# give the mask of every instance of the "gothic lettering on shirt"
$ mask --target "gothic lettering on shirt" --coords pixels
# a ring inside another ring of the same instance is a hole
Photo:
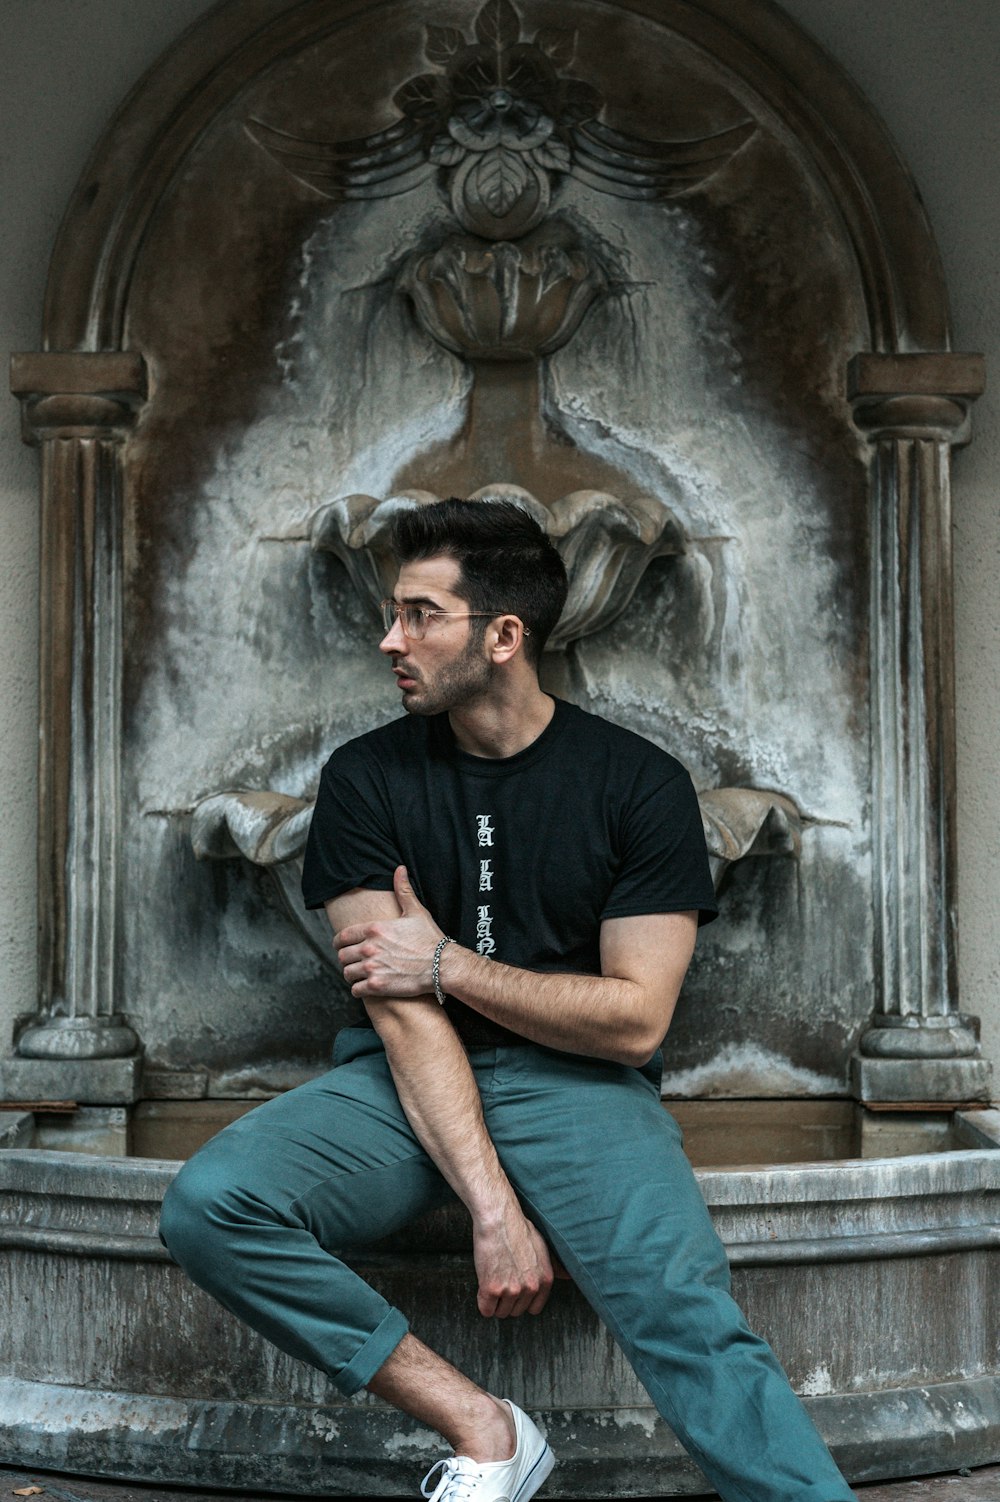
[[[477,954],[490,956],[495,952],[496,946],[492,934],[492,916],[489,905],[479,905],[478,910],[477,933]]]
[[[493,916],[490,904],[477,903],[476,950],[478,954],[489,957],[496,952],[496,943],[493,931]],[[476,822],[478,847],[493,848],[495,831],[490,814],[476,814]],[[479,893],[492,892],[494,871],[492,858],[480,857],[478,888]]]

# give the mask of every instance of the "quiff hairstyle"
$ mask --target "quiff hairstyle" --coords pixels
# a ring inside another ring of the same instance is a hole
[[[531,515],[513,500],[472,501],[453,497],[399,513],[391,530],[391,546],[399,565],[442,555],[454,558],[461,568],[455,591],[468,603],[470,610],[494,615],[511,614],[518,616],[529,633],[524,638],[525,658],[537,667],[545,644],[557,622],[566,601],[568,586],[566,570],[558,551]],[[485,630],[486,621],[473,623]]]

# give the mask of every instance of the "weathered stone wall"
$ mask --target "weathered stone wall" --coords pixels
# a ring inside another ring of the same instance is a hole
[[[1000,297],[986,270],[993,229],[989,172],[996,170],[983,142],[992,128],[986,59],[1000,26],[994,7],[966,0],[946,31],[929,3],[900,0],[880,11],[876,34],[853,0],[831,9],[817,0],[785,6],[840,58],[883,113],[926,194],[955,300],[957,348],[989,348],[1000,343]],[[12,116],[5,128],[5,202],[23,206],[4,224],[0,313],[7,348],[36,348],[43,275],[55,226],[79,169],[116,102],[183,24],[208,7],[174,5],[168,22],[161,5],[104,1],[83,5],[37,0],[18,11],[6,55],[12,73],[3,98]],[[991,451],[1000,441],[1000,419],[988,395],[976,410],[976,445],[956,463],[957,576],[959,644],[960,809],[963,864],[961,888],[963,1008],[983,1015],[992,1057],[1000,1052],[1000,1010],[989,987],[998,970],[993,940],[999,852],[989,844],[989,796],[998,667],[994,620],[997,523],[992,502]],[[8,815],[0,861],[0,935],[8,961],[0,994],[0,1025],[5,1036],[15,1015],[32,1005],[35,668],[35,462],[17,443],[14,402],[1,414],[9,440],[0,473],[6,588],[0,596],[0,699]]]

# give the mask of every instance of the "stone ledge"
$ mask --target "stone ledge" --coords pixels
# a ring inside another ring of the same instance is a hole
[[[851,1088],[862,1102],[883,1102],[938,1101],[962,1104],[977,1101],[989,1101],[991,1097],[992,1065],[983,1058],[911,1059],[869,1058],[856,1055],[851,1060]]]
[[[37,1059],[14,1057],[0,1060],[0,1098],[9,1101],[72,1101],[88,1105],[112,1105],[131,1104],[139,1098],[142,1058],[137,1054],[130,1057],[86,1059]]]
[[[440,1438],[383,1405],[288,1407],[276,1404],[216,1402],[81,1389],[7,1378],[0,1381],[0,1442],[7,1463],[240,1491],[279,1489],[293,1496],[412,1496],[418,1478],[441,1454]],[[987,1465],[1000,1453],[1000,1382],[993,1376],[914,1388],[804,1399],[805,1405],[851,1482],[927,1473],[946,1448],[951,1467]],[[650,1408],[531,1408],[552,1445],[558,1462],[545,1491],[551,1498],[705,1495],[707,1483],[668,1427]]]

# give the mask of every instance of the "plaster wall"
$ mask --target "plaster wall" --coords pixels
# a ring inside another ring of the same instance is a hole
[[[788,0],[784,9],[814,34],[853,76],[885,119],[924,193],[941,248],[953,299],[956,349],[984,349],[995,373],[1000,352],[1000,280],[991,254],[998,227],[999,125],[992,107],[994,47],[1000,40],[1000,13],[993,0],[955,0],[945,9],[928,0],[889,0],[875,12],[860,0]],[[5,0],[0,6],[6,44],[0,66],[0,322],[0,349],[37,348],[44,275],[57,222],[83,163],[109,116],[133,83],[188,23],[209,7],[197,0],[59,0]],[[990,391],[975,410],[975,443],[955,464],[955,531],[958,632],[960,905],[962,1007],[983,1017],[987,1053],[1000,1064],[1000,952],[996,943],[1000,850],[990,803],[1000,684],[1000,635],[995,612],[1000,544],[1000,518],[989,477],[1000,453],[1000,406]],[[0,1044],[5,1051],[14,1016],[32,1008],[34,991],[35,730],[37,713],[37,463],[19,441],[16,403],[0,403],[0,770],[7,793],[0,854]]]

